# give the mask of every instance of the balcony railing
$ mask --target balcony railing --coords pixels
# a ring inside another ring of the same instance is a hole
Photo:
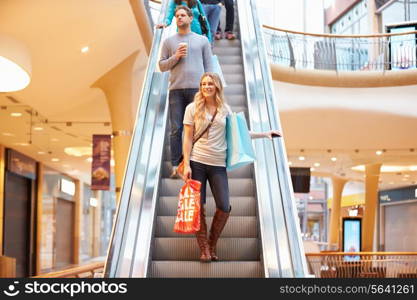
[[[416,69],[417,65],[417,50],[416,46],[417,38],[417,31],[391,34],[365,35],[352,35],[314,34],[285,30],[264,25],[264,34],[267,47],[267,52],[272,63],[292,67],[296,69],[310,69],[342,71],[378,71],[412,69]]]
[[[310,253],[306,254],[310,272],[318,278],[417,278],[417,252],[354,252],[350,253],[344,252],[326,252],[322,253]]]

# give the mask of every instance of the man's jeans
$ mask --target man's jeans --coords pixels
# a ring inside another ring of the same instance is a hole
[[[210,4],[202,4],[210,26],[210,30],[214,41],[214,35],[216,34],[216,30],[219,24],[220,18],[221,9],[220,5]]]
[[[193,102],[195,94],[198,92],[198,88],[189,88],[185,89],[180,89],[170,90],[169,95],[169,112],[171,127],[170,137],[171,159],[172,166],[178,166],[181,160],[182,156],[182,143],[183,121],[185,110],[187,105]]]
[[[226,10],[226,23],[225,32],[231,32],[233,31],[234,19],[234,15],[235,13],[234,8],[234,4],[233,0],[224,0],[224,2]],[[219,23],[217,30],[219,32],[221,31],[220,22]]]

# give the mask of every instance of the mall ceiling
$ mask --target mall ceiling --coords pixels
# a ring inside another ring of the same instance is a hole
[[[0,93],[0,144],[13,148],[34,158],[53,168],[89,182],[91,164],[89,151],[92,134],[110,134],[112,130],[110,116],[104,93],[100,89],[90,88],[94,82],[134,52],[144,47],[128,0],[75,0],[67,1],[45,0],[0,0],[0,34],[6,34],[25,43],[30,50],[32,58],[32,81],[26,89],[12,93]],[[295,85],[275,82],[283,132],[289,158],[293,166],[306,166],[314,168],[313,174],[333,174],[350,179],[363,180],[363,173],[350,169],[358,164],[381,163],[408,167],[417,165],[417,86],[367,89],[320,88]],[[416,171],[408,171],[388,173],[381,176],[381,189],[413,184],[417,179]],[[88,150],[81,156],[67,155],[64,150],[68,147],[80,147]],[[379,157],[375,151],[386,149]],[[337,157],[336,162],[330,161],[331,157]],[[304,156],[306,160],[299,160],[299,156]]]
[[[0,0],[0,34],[5,34],[26,44],[30,51],[32,63],[32,80],[29,86],[22,91],[10,93],[0,93],[0,143],[31,156],[49,166],[77,177],[82,177],[86,182],[90,181],[89,177],[91,165],[88,151],[79,157],[68,155],[63,150],[68,147],[91,147],[92,134],[110,134],[112,130],[110,116],[105,96],[101,90],[90,87],[94,82],[134,52],[144,47],[128,0],[75,0],[67,1],[45,0]],[[22,113],[13,117],[11,113]]]

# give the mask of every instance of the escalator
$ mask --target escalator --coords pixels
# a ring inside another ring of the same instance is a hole
[[[165,36],[159,30],[154,35],[153,47],[147,71],[121,196],[105,269],[105,277],[234,277],[254,278],[259,277],[307,277],[306,264],[299,231],[296,211],[283,141],[279,139],[270,140],[257,140],[253,142],[257,158],[256,163],[228,173],[232,211],[229,220],[217,244],[217,251],[221,261],[209,263],[200,263],[198,246],[194,235],[181,235],[173,232],[179,190],[183,183],[180,179],[169,179],[170,168],[168,107],[167,102],[168,74],[156,71],[159,48]],[[278,114],[274,102],[273,90],[254,1],[250,0],[237,0],[235,29],[238,33],[238,39],[232,41],[224,40],[216,41],[213,51],[219,58],[227,85],[225,92],[227,102],[235,112],[244,111],[252,131],[264,131],[279,128]],[[208,185],[207,190],[207,221],[209,229],[215,209],[214,200]],[[166,5],[165,1],[159,18],[163,18]]]

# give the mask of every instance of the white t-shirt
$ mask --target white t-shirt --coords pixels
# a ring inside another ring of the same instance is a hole
[[[229,106],[225,104],[224,108],[220,111],[218,111],[212,125],[206,133],[193,145],[190,160],[201,163],[214,166],[226,166],[226,152],[227,148],[226,137],[226,117],[232,112]],[[206,112],[206,119],[204,123],[200,121],[195,122],[195,105],[193,101],[186,108],[183,123],[185,125],[190,125],[194,126],[194,137],[197,137],[200,133],[206,129],[213,116]]]

